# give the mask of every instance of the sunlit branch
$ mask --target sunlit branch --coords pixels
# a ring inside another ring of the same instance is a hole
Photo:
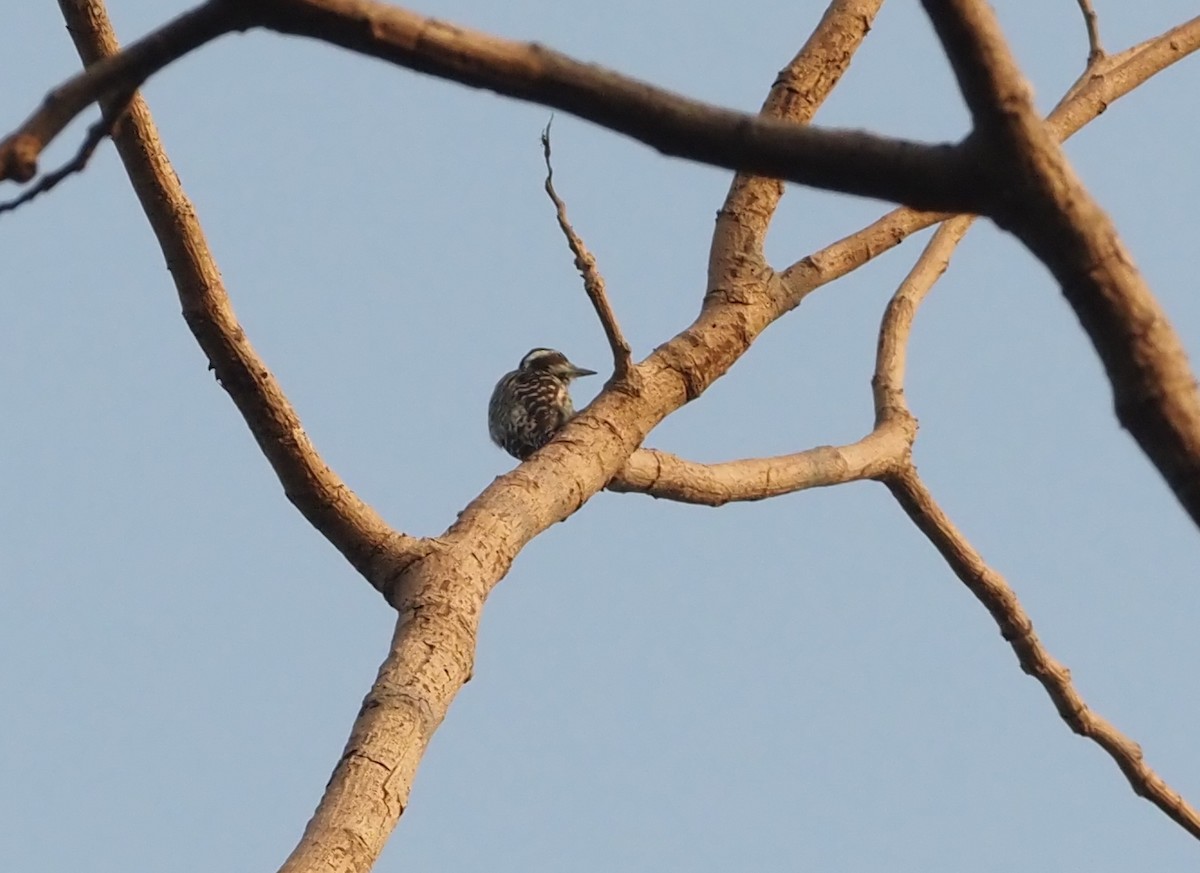
[[[217,266],[194,211],[168,161],[146,103],[138,95],[129,104],[127,113],[113,140],[165,257],[188,324],[222,387],[227,391],[277,475],[289,499],[311,523],[377,587],[383,588],[386,577],[425,552],[421,541],[396,533],[328,467],[311,443],[280,385],[254,350],[238,322]],[[59,4],[84,64],[95,64],[117,50],[117,42],[102,4],[80,0],[61,0]],[[118,99],[105,106],[106,113],[121,107]]]

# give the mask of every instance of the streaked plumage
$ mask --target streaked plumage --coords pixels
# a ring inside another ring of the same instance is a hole
[[[508,372],[497,384],[490,399],[488,414],[489,433],[493,442],[517,459],[523,460],[545,444],[575,413],[569,390],[570,381],[581,376],[592,375],[596,371],[575,367],[562,353],[552,349],[536,348],[526,354],[515,371]]]

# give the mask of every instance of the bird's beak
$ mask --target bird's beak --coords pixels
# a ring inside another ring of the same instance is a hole
[[[572,365],[573,369],[572,368],[571,378],[576,378],[584,376],[595,375],[596,371],[579,367]]]

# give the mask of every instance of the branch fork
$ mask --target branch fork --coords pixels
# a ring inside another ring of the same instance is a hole
[[[1123,408],[1142,410],[1143,423],[1124,419],[1199,523],[1200,495],[1178,484],[1200,478],[1200,402],[1174,335],[1104,217],[1074,178],[1052,137],[1065,137],[1143,79],[1200,46],[1200,18],[1118,56],[1104,56],[1090,2],[1080,0],[1090,38],[1088,82],[1073,89],[1046,124],[1033,114],[1024,85],[986,5],[972,0],[924,0],[973,113],[979,147],[916,144],[806,126],[863,39],[882,0],[834,0],[811,38],[777,79],[758,117],[710,107],[544,49],[448,26],[373,0],[210,0],[121,52],[99,1],[59,0],[86,70],[63,85],[0,147],[0,178],[32,179],[40,152],[84,107],[99,100],[109,120],[129,107],[112,137],[170,267],[188,324],[295,506],[398,611],[392,644],[318,808],[284,870],[369,870],[405,807],[417,764],[458,689],[470,678],[481,605],[526,543],[605,487],[705,505],[756,499],[863,478],[881,481],[997,622],[1024,670],[1041,682],[1067,724],[1105,748],[1137,792],[1198,838],[1200,816],[1145,763],[1138,746],[1085,706],[1064,667],[1048,655],[1010,586],[978,555],[937,505],[911,463],[917,424],[903,396],[906,353],[913,317],[972,219],[904,208],[778,273],[766,263],[762,241],[784,188],[773,176],[942,210],[995,212],[996,180],[981,168],[980,149],[1032,156],[1018,181],[1022,207],[999,215],[1054,270],[1105,362]],[[195,215],[167,161],[144,101],[127,95],[160,68],[223,33],[251,25],[306,35],[464,83],[552,105],[636,137],[665,152],[740,168],[717,219],[705,302],[697,321],[635,366],[593,258],[571,226],[551,179],[549,128],[543,137],[547,190],[613,354],[613,391],[606,391],[568,427],[579,435],[558,452],[539,454],[485,488],[441,537],[425,539],[396,532],[328,467],[304,434],[298,415],[241,330]],[[945,220],[882,317],[874,379],[875,428],[855,444],[717,464],[698,464],[658,450],[634,450],[657,423],[723,375],[765,329],[817,287],[856,268],[919,229]],[[1120,331],[1136,307],[1152,315],[1148,349]],[[737,300],[714,291],[728,286],[748,291]],[[602,418],[607,427],[585,427],[590,416]]]

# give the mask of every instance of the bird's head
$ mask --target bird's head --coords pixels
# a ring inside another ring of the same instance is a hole
[[[578,367],[570,362],[564,354],[556,350],[545,348],[535,348],[528,352],[522,359],[519,366],[519,371],[533,373],[537,372],[544,373],[569,381],[582,376],[594,375],[596,371]]]

